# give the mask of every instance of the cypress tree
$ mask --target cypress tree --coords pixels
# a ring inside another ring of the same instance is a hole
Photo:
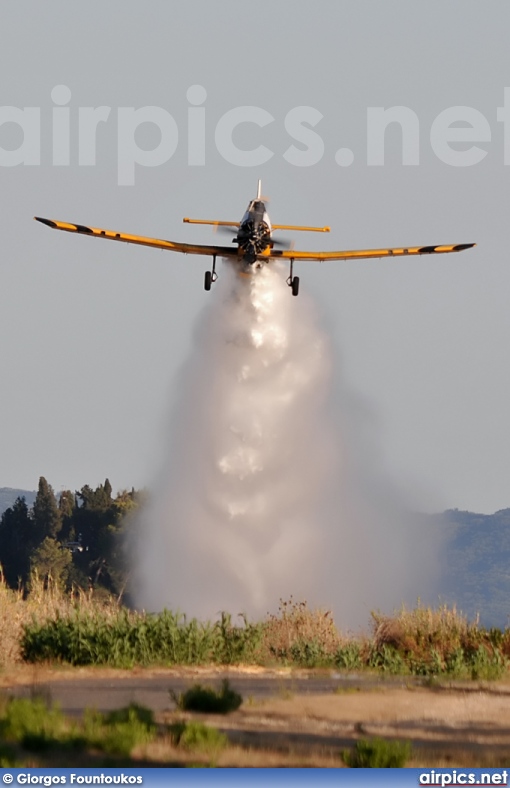
[[[40,477],[39,482],[38,490],[33,508],[33,517],[36,528],[39,533],[41,542],[47,537],[56,538],[62,526],[62,516],[59,510],[53,490],[44,477]]]
[[[33,522],[30,517],[24,496],[16,500],[12,507],[8,508],[3,514],[0,521],[0,561],[7,584],[13,588],[26,582],[29,572],[29,558],[33,545]]]

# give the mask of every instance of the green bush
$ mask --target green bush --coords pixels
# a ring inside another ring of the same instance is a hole
[[[354,670],[361,668],[363,664],[360,645],[356,641],[351,641],[337,649],[334,659],[335,666],[341,669]]]
[[[229,682],[225,679],[222,683],[222,687],[221,691],[217,691],[210,687],[205,687],[199,684],[195,685],[186,691],[178,696],[170,689],[170,695],[178,707],[184,711],[193,711],[205,713],[224,714],[234,711],[239,708],[242,703],[242,696],[230,688]]]
[[[0,738],[6,741],[21,743],[27,750],[42,750],[50,747],[66,735],[66,721],[59,709],[48,707],[42,699],[14,698],[7,703],[0,718]]]
[[[351,768],[399,768],[403,767],[412,755],[411,746],[409,742],[386,740],[378,738],[374,738],[369,740],[362,739],[356,742],[355,747],[351,750],[346,750],[342,753],[342,757],[346,765]]]
[[[152,711],[133,703],[128,707],[105,714],[92,710],[86,710],[84,715],[82,744],[96,748],[107,753],[128,756],[134,747],[149,743],[155,738],[156,730]]]
[[[367,665],[369,666],[394,675],[404,674],[409,672],[409,667],[404,656],[395,647],[384,644],[379,648],[371,651]]]
[[[0,742],[0,768],[15,768],[19,766],[14,749]]]
[[[233,626],[229,614],[222,614],[222,620],[213,624],[209,622],[201,623],[195,619],[187,620],[185,616],[166,610],[158,614],[133,613],[120,608],[114,616],[110,610],[107,615],[101,611],[81,613],[77,611],[67,616],[58,616],[39,625],[35,620],[24,627],[21,643],[22,658],[27,662],[58,661],[75,665],[109,665],[119,667],[131,667],[136,664],[144,665],[161,664],[186,664],[193,665],[214,662],[225,664],[253,660],[262,636],[262,626],[249,624],[244,618],[244,626]]]
[[[215,728],[206,725],[202,723],[193,721],[185,723],[176,723],[170,726],[170,732],[173,740],[176,745],[190,750],[194,750],[204,752],[217,752],[225,748],[228,742],[227,737]]]
[[[409,674],[427,677],[445,675],[457,678],[498,679],[507,671],[510,657],[510,630],[484,629],[476,622],[470,623],[454,609],[444,607],[434,610],[419,606],[411,611],[403,609],[392,617],[373,614],[373,633],[371,638],[340,638],[329,612],[309,610],[306,603],[282,602],[280,616],[271,616],[263,623],[251,623],[243,616],[241,626],[234,625],[230,615],[224,612],[218,622],[201,622],[167,610],[157,614],[138,613],[110,606],[76,605],[38,621],[35,617],[23,626],[20,648],[23,659],[29,662],[57,661],[74,665],[105,665],[128,668],[134,665],[181,665],[255,663],[270,664],[274,662],[307,668],[332,667],[349,670],[368,668],[392,674]]]
[[[43,751],[52,747],[81,748],[91,747],[112,754],[128,755],[134,747],[152,741],[156,732],[152,711],[136,704],[104,715],[96,711],[86,709],[82,723],[69,723],[58,708],[49,707],[41,698],[27,699],[11,699],[5,706],[0,719],[0,738],[6,741],[20,744],[26,749],[32,751]],[[0,752],[0,759],[9,757]]]

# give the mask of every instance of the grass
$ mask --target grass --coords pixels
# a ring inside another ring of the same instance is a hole
[[[148,743],[154,739],[156,732],[152,711],[134,704],[122,709],[105,715],[93,710],[86,710],[82,722],[71,721],[64,716],[58,707],[48,705],[41,699],[16,698],[4,703],[0,716],[0,738],[9,745],[18,745],[23,749],[32,753],[43,753],[50,750],[82,751],[87,750],[99,751],[112,755],[121,755],[127,757],[135,748]],[[8,754],[3,756],[0,751],[0,757],[9,758]]]
[[[312,668],[331,665],[342,642],[330,612],[321,609],[311,610],[305,601],[296,602],[292,597],[288,600],[281,600],[277,615],[269,615],[265,623],[263,643],[266,659],[286,664]]]
[[[251,622],[243,615],[237,625],[225,611],[216,622],[202,622],[167,610],[155,615],[122,608],[115,600],[96,597],[79,589],[68,595],[51,581],[43,583],[35,576],[31,580],[29,593],[11,590],[0,580],[0,668],[8,668],[21,662],[81,665],[99,665],[124,668],[140,666],[259,664],[307,668],[332,668],[349,671],[376,670],[382,673],[465,679],[492,680],[500,678],[508,672],[510,656],[510,629],[484,629],[477,620],[469,621],[455,607],[441,606],[434,608],[418,605],[413,609],[402,608],[389,616],[373,611],[369,635],[355,637],[346,635],[337,630],[330,611],[309,608],[305,601],[281,600],[278,612],[259,622]]]
[[[105,714],[89,709],[80,720],[66,718],[58,708],[45,704],[41,698],[0,700],[0,767],[117,767],[220,766],[229,767],[242,766],[339,767],[343,763],[352,768],[374,768],[459,766],[501,768],[506,765],[504,750],[474,752],[471,741],[463,751],[456,746],[452,751],[438,741],[438,751],[426,747],[413,752],[409,743],[380,739],[363,739],[353,743],[352,748],[339,753],[337,746],[321,743],[315,728],[308,743],[298,748],[290,744],[287,750],[277,743],[274,748],[267,744],[269,731],[275,731],[273,726],[260,728],[260,740],[250,721],[249,736],[244,744],[233,744],[224,733],[193,718],[181,719],[163,713],[156,723],[151,710],[135,704]],[[303,712],[300,706],[297,710],[301,721]],[[264,718],[269,714],[267,709],[262,714]]]
[[[147,744],[155,738],[156,728],[151,710],[132,703],[129,707],[106,714],[102,714],[94,710],[87,710],[83,719],[83,738],[81,742],[82,746],[95,748],[109,754],[117,754],[129,756],[134,748]]]
[[[351,768],[399,768],[404,767],[411,757],[412,751],[410,743],[401,741],[387,740],[376,738],[367,740],[363,739],[357,741],[353,749],[343,751],[342,757],[346,765]]]
[[[186,691],[178,696],[170,689],[170,694],[177,707],[183,711],[191,711],[216,714],[226,714],[236,710],[242,705],[242,696],[232,689],[227,679],[222,681],[222,687],[220,691],[216,691],[211,687],[205,687],[199,684],[195,685]]]
[[[23,589],[12,590],[6,585],[0,568],[0,668],[5,668],[22,661],[22,641],[25,628],[36,622],[40,626],[58,617],[65,618],[79,610],[83,614],[98,614],[106,621],[118,614],[118,606],[114,600],[98,601],[93,594],[76,588],[71,594],[65,594],[59,586],[50,578],[44,581],[35,574],[31,577],[30,592],[26,594]]]
[[[470,622],[455,607],[441,606],[435,609],[418,606],[411,611],[404,607],[391,617],[372,612],[373,636],[368,657],[368,664],[394,673],[410,673],[415,675],[432,676],[445,675],[454,678],[466,678],[491,680],[501,678],[508,668],[510,653],[510,630],[486,629],[480,626],[478,621]]]
[[[327,759],[314,755],[283,753],[265,748],[257,749],[232,746],[227,736],[214,727],[195,720],[177,720],[170,724],[156,723],[150,710],[136,704],[105,714],[89,709],[80,720],[66,718],[58,708],[45,705],[41,699],[3,699],[0,711],[0,722],[2,726],[0,749],[0,768],[17,767],[102,767],[207,766],[314,766],[339,766],[338,756]]]
[[[192,721],[188,722],[177,722],[170,726],[170,731],[174,744],[187,750],[204,752],[210,755],[216,755],[227,746],[228,742],[227,736],[216,729],[200,722]]]
[[[195,665],[209,663],[228,664],[254,661],[262,634],[262,625],[252,625],[244,619],[243,626],[233,626],[229,614],[223,614],[220,621],[214,623],[189,620],[183,615],[166,610],[158,614],[135,613],[124,608],[113,610],[75,608],[63,616],[59,611],[53,619],[24,623],[21,639],[21,658],[28,662],[58,661],[74,665],[107,665],[126,668],[136,665]]]
[[[63,736],[67,735],[64,718],[58,708],[48,708],[41,698],[31,699],[21,698],[12,700],[4,706],[0,719],[0,739],[9,742],[18,742],[25,748],[29,750],[37,750],[48,749],[54,741],[58,741]]]

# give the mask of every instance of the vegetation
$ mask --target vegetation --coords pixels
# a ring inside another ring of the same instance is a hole
[[[336,654],[342,642],[329,611],[311,610],[305,601],[295,602],[292,597],[288,600],[281,600],[278,614],[269,616],[264,628],[264,643],[268,657],[277,661],[312,668],[334,664]]]
[[[510,629],[485,628],[476,617],[470,621],[453,606],[403,608],[389,616],[374,611],[367,636],[352,637],[338,631],[329,611],[310,609],[305,601],[282,600],[278,612],[257,623],[242,617],[236,624],[226,611],[217,622],[201,622],[168,610],[155,615],[131,610],[120,603],[129,602],[128,577],[124,547],[126,533],[142,496],[133,490],[113,495],[109,479],[94,489],[86,484],[78,493],[66,489],[57,497],[45,478],[41,476],[31,508],[21,496],[0,517],[0,667],[21,661],[34,662],[53,661],[77,665],[104,665],[127,667],[134,665],[273,664],[309,668],[332,667],[345,670],[372,669],[388,673],[496,680],[506,672],[510,657]],[[498,520],[490,525],[485,516],[471,515],[473,530],[485,529],[485,543],[496,538],[502,546],[502,555],[508,552],[509,509],[497,514]],[[449,512],[448,516],[455,522],[469,513]],[[471,563],[467,576],[477,569]]]
[[[484,628],[476,621],[470,622],[454,608],[443,606],[436,609],[419,606],[412,610],[403,608],[392,616],[372,613],[370,635],[354,637],[338,633],[328,612],[309,609],[305,602],[282,602],[279,614],[268,616],[265,621],[253,623],[244,618],[236,626],[226,613],[217,622],[201,622],[167,611],[157,614],[131,611],[121,606],[116,599],[95,595],[94,591],[67,593],[49,578],[45,581],[33,574],[28,594],[12,590],[0,582],[0,667],[22,662],[55,662],[76,665],[106,665],[114,667],[161,665],[249,664],[294,666],[304,668],[327,667],[344,670],[374,669],[385,673],[490,680],[500,678],[508,669],[510,657],[510,629]]]
[[[213,755],[225,748],[228,742],[227,736],[216,729],[203,723],[195,721],[188,722],[177,722],[170,726],[170,732],[174,744],[188,750],[196,750]]]
[[[132,704],[126,708],[106,714],[87,709],[82,720],[72,721],[66,718],[58,708],[49,706],[40,698],[31,699],[15,698],[5,703],[0,715],[0,738],[9,745],[3,758],[11,761],[10,765],[14,765],[15,756],[13,746],[17,745],[28,752],[41,753],[59,748],[76,753],[85,750],[101,751],[110,755],[118,755],[129,756],[134,749],[152,741],[157,734],[152,712],[148,709]]]
[[[396,741],[377,738],[368,740],[362,739],[356,742],[355,747],[351,750],[345,750],[342,754],[342,758],[347,766],[353,768],[400,768],[405,766],[412,754],[411,746],[409,742]]]
[[[191,665],[210,663],[229,664],[233,662],[253,662],[260,637],[261,625],[231,626],[229,617],[224,615],[218,623],[203,623],[166,610],[159,614],[136,613],[112,605],[95,609],[87,607],[83,613],[79,606],[64,615],[57,614],[53,619],[40,622],[35,620],[24,625],[21,640],[21,656],[27,662],[59,661],[75,665],[109,665],[119,667],[130,667],[134,665],[174,664]]]
[[[69,594],[64,592],[61,587],[49,578],[45,581],[36,574],[31,575],[29,591],[25,594],[22,589],[13,590],[8,587],[0,572],[0,667],[5,667],[22,661],[22,641],[25,626],[37,622],[41,625],[52,620],[72,615],[77,611],[82,615],[93,614],[101,616],[103,620],[118,614],[119,607],[111,600],[97,599],[92,592],[86,592],[79,590]]]
[[[242,705],[242,697],[230,687],[229,681],[225,679],[222,683],[221,691],[218,692],[211,687],[205,687],[199,684],[193,686],[185,692],[177,696],[175,692],[171,690],[170,694],[177,707],[183,711],[193,711],[205,713],[224,714],[237,710]]]
[[[45,478],[41,476],[33,504],[29,509],[24,497],[18,497],[12,505],[3,512],[0,521],[0,562],[5,583],[13,590],[21,588],[26,595],[30,587],[30,580],[35,571],[45,583],[51,576],[52,581],[69,591],[74,587],[123,597],[125,592],[128,576],[123,546],[129,515],[135,510],[140,500],[140,493],[123,491],[113,498],[109,479],[94,489],[86,485],[77,493],[65,489],[57,498]]]

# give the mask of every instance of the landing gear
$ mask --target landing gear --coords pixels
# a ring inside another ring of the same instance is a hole
[[[216,263],[216,255],[214,255],[213,260],[212,271],[205,271],[204,282],[204,288],[206,291],[210,291],[212,283],[213,283],[217,280],[218,276],[215,269]]]
[[[299,277],[293,277],[293,265],[294,261],[292,258],[290,261],[290,272],[289,276],[286,281],[287,285],[291,287],[292,295],[297,296],[299,292],[299,281],[300,283]]]

